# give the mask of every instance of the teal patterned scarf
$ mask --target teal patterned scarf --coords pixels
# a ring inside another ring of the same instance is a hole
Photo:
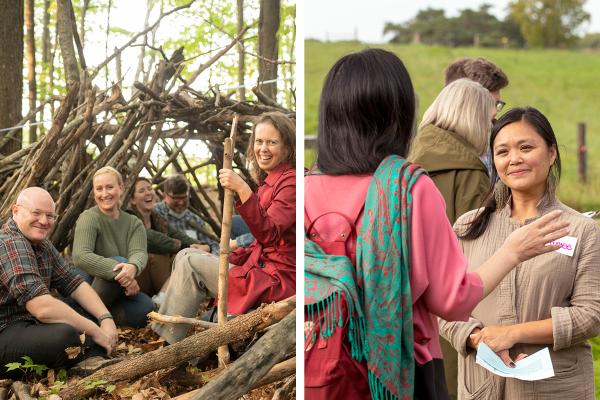
[[[352,357],[359,361],[366,359],[371,396],[375,400],[400,399],[413,399],[414,364],[412,305],[410,285],[410,222],[412,202],[411,190],[420,175],[424,173],[422,169],[397,156],[391,156],[382,161],[375,173],[368,189],[361,226],[357,238],[357,264],[356,269],[348,257],[325,254],[315,242],[305,238],[305,320],[320,324],[320,336],[327,340],[335,329],[344,325],[340,302],[343,296],[347,300],[349,315],[349,335]],[[305,340],[315,340],[315,329]]]

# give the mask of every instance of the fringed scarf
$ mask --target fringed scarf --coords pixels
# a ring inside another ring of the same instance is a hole
[[[414,364],[412,305],[410,285],[410,222],[412,202],[411,191],[413,185],[424,171],[420,168],[397,156],[391,156],[382,161],[375,173],[368,189],[361,226],[357,234],[357,263],[356,268],[348,257],[325,254],[315,242],[305,238],[305,314],[307,320],[319,325],[320,336],[325,339],[329,338],[335,329],[343,326],[341,303],[342,297],[346,299],[349,313],[349,339],[353,358],[360,362],[365,359],[367,364],[371,396],[374,400],[403,399],[413,399]],[[309,337],[304,340],[316,340],[315,328]]]

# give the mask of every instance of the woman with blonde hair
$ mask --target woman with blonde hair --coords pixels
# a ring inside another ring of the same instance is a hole
[[[489,91],[478,83],[467,79],[460,79],[451,83],[443,89],[431,105],[425,112],[407,160],[422,165],[444,197],[448,219],[453,223],[461,215],[479,206],[488,187],[489,179],[486,167],[480,159],[487,149],[489,134],[492,124],[492,119],[496,111],[495,101]]]
[[[145,228],[138,218],[120,209],[122,202],[121,198],[124,190],[122,175],[115,169],[108,166],[97,170],[93,178],[93,191],[96,205],[81,214],[76,223],[73,247],[73,261],[75,265],[93,277],[92,286],[112,313],[117,324],[138,327],[146,326],[146,314],[154,308],[154,304],[148,295],[140,292],[137,277],[146,266],[148,259]]]

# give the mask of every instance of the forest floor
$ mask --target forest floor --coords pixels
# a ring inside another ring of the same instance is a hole
[[[120,382],[109,384],[105,381],[99,380],[92,382],[96,389],[93,395],[87,398],[111,400],[131,399],[136,400],[161,400],[173,398],[201,387],[222,371],[217,368],[218,363],[215,352],[204,360],[198,362],[197,366],[192,366],[187,362],[179,366],[156,371],[134,381]],[[66,371],[44,370],[41,375],[37,375],[33,372],[29,372],[22,381],[28,385],[29,393],[34,398],[49,400],[57,400],[61,398],[56,395],[59,391],[74,384],[84,377]],[[148,327],[137,329],[124,327],[119,329],[119,344],[112,356],[127,359],[163,347],[165,342]],[[278,387],[282,386],[283,380],[255,389],[242,397],[247,400],[271,400]],[[230,344],[232,360],[244,353],[254,342],[254,340]],[[0,385],[8,388],[13,381],[3,380]]]

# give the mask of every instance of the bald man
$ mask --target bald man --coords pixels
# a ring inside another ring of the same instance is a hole
[[[50,368],[67,367],[92,355],[110,354],[116,345],[118,337],[116,327],[111,315],[94,290],[73,271],[73,267],[66,262],[47,238],[56,223],[55,204],[48,192],[38,187],[30,187],[21,192],[12,208],[12,216],[0,229],[0,376],[12,376],[5,371],[5,363],[20,361],[22,356],[30,356],[36,364],[43,364]],[[94,318],[97,323],[83,316],[68,305],[50,294],[52,289],[56,289],[63,297],[69,297]],[[68,347],[82,349],[76,358],[70,359],[65,351]],[[82,344],[79,336],[86,333],[86,341]]]

